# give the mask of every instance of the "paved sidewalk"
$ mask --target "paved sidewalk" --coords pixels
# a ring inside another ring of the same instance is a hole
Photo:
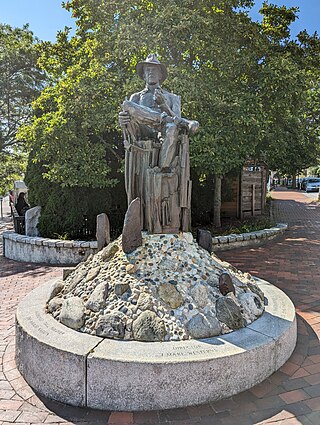
[[[320,299],[319,295],[320,283],[320,206],[299,191],[273,191],[275,219],[290,224],[289,230],[282,236],[260,247],[250,249],[246,248],[219,253],[220,256],[242,270],[267,280],[279,287],[290,296],[296,307],[298,318],[298,344],[291,358],[281,369],[262,383],[251,389],[229,399],[196,407],[163,411],[136,413],[101,412],[87,409],[75,408],[50,401],[35,394],[16,369],[14,359],[14,312],[19,301],[33,288],[45,281],[61,274],[61,268],[15,262],[0,257],[0,353],[1,357],[0,374],[0,425],[5,425],[15,423],[36,425],[41,423],[127,425],[149,424],[154,425],[260,425],[264,424],[285,425],[320,425]],[[0,233],[11,224],[7,219],[0,222]],[[192,376],[185,385],[192,385]]]

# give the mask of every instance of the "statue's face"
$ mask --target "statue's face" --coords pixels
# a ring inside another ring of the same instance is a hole
[[[160,68],[156,65],[149,65],[149,64],[144,66],[144,78],[146,82],[148,85],[152,85],[159,84],[161,79],[161,72]]]

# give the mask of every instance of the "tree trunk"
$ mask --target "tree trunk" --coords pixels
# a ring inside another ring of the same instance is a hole
[[[297,188],[297,183],[296,174],[293,174],[292,179],[292,188],[295,189]]]
[[[217,229],[221,227],[221,186],[222,176],[214,174],[214,197],[213,201],[214,217],[214,225]]]

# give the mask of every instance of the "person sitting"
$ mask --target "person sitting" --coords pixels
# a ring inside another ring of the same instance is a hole
[[[26,202],[25,197],[25,193],[23,192],[21,192],[18,197],[17,203],[16,203],[15,207],[19,215],[20,216],[24,216],[26,212],[30,207],[30,205]]]

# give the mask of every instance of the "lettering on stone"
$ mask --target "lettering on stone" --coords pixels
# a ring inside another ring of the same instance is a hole
[[[45,336],[51,335],[51,331],[52,332],[58,335],[65,335],[66,333],[64,330],[55,328],[54,326],[48,326],[46,322],[43,318],[39,312],[35,312],[34,316],[28,316],[27,318],[28,322],[32,325],[35,330],[38,331]]]

